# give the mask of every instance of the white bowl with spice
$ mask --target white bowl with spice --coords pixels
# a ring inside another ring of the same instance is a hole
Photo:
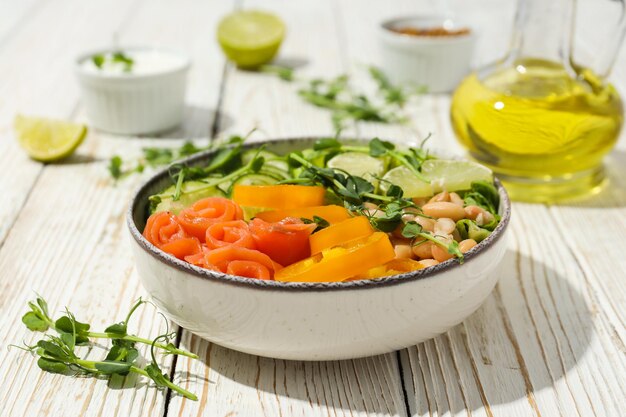
[[[190,60],[182,54],[164,49],[147,47],[129,47],[127,48],[105,49],[83,54],[76,59],[75,70],[81,89],[81,98],[91,124],[98,129],[112,133],[132,135],[157,133],[171,129],[182,123],[184,107],[187,73],[190,66]]]
[[[419,16],[395,18],[381,22],[379,29],[379,35],[381,50],[381,61],[380,65],[394,83],[403,84],[410,84],[426,87],[429,93],[446,93],[452,91],[465,76],[470,72],[473,52],[477,37],[474,29],[469,26],[443,16]]]

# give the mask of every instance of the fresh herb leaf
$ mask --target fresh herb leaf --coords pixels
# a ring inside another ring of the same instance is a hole
[[[38,367],[44,371],[52,373],[62,374],[68,372],[70,368],[66,364],[62,362],[42,357],[40,357],[37,362]]]
[[[91,59],[92,61],[97,68],[101,69],[105,61],[105,57],[101,54],[96,54],[91,57]]]
[[[153,340],[144,339],[127,333],[128,322],[138,307],[147,302],[140,299],[135,303],[127,315],[124,321],[109,326],[104,333],[89,332],[90,325],[76,321],[74,314],[66,309],[66,314],[56,320],[49,317],[47,304],[42,297],[38,297],[36,302],[28,302],[30,310],[24,316],[23,321],[30,330],[44,331],[50,328],[60,335],[47,334],[33,346],[19,347],[40,357],[37,362],[39,368],[47,372],[70,374],[68,373],[92,375],[98,377],[116,375],[126,375],[132,372],[153,379],[156,385],[166,387],[173,390],[190,399],[198,399],[195,395],[172,383],[167,376],[161,373],[155,358],[155,353],[157,349],[167,354],[174,354],[197,358],[194,354],[179,349],[171,343],[170,339],[175,333],[166,333]],[[103,361],[80,359],[74,348],[84,339],[88,341],[88,337],[95,338],[107,338],[112,340],[112,345]],[[152,363],[143,369],[135,365],[139,357],[138,351],[135,347],[136,342],[150,345],[152,359]],[[161,339],[165,340],[166,344],[157,342]]]
[[[44,331],[48,330],[49,326],[47,322],[45,321],[34,312],[29,310],[22,318],[22,322],[26,325],[29,330],[34,331],[44,332]]]
[[[421,225],[414,221],[410,221],[405,224],[402,230],[402,236],[409,239],[413,239],[419,236],[423,231],[423,229]]]
[[[127,328],[126,323],[122,322],[120,323],[116,323],[112,325],[111,325],[104,330],[105,333],[118,334],[124,335],[127,334]]]
[[[294,81],[294,68],[284,66],[274,65],[264,65],[260,67],[260,71],[263,72],[277,75],[281,79],[285,81],[290,81],[288,82]]]
[[[121,178],[122,176],[122,161],[121,157],[116,155],[111,158],[109,162],[108,169],[112,177],[117,180]]]
[[[86,323],[82,323],[77,321],[69,316],[65,315],[55,321],[55,329],[68,333],[75,332],[78,334],[80,334],[88,332],[90,328],[90,325]]]
[[[335,138],[323,138],[318,140],[314,143],[313,148],[316,151],[328,150],[333,149],[337,149],[341,148],[341,142]]]
[[[115,374],[122,375],[127,375],[130,371],[131,365],[130,363],[110,360],[103,360],[105,361],[95,363],[95,368],[101,373],[107,375],[111,375]]]
[[[132,70],[132,66],[134,65],[134,60],[128,56],[126,55],[121,51],[116,51],[118,52],[113,53],[111,60],[114,63],[120,63],[124,65],[124,71],[129,72]]]
[[[321,230],[330,226],[330,223],[326,220],[321,217],[314,215],[312,219],[305,218],[301,218],[302,222],[306,224],[316,224],[317,228],[315,229],[313,233],[315,233]]]
[[[396,149],[392,143],[387,141],[383,141],[378,138],[373,138],[369,143],[369,152],[370,156],[375,157],[379,157],[384,155],[388,153],[388,151]]]

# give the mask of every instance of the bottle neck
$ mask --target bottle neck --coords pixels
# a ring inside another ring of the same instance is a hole
[[[571,43],[573,35],[574,18],[573,14],[576,0],[519,0],[515,21],[515,25],[511,49],[507,61],[517,61],[523,59],[533,59],[549,61],[563,65],[567,70],[573,69],[570,62],[571,54]]]

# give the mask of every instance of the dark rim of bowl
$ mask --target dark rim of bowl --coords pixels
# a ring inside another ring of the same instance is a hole
[[[464,34],[449,36],[417,36],[404,34],[397,32],[393,29],[402,22],[407,22],[420,19],[425,20],[431,19],[432,20],[442,21],[446,20],[446,17],[442,15],[433,14],[431,15],[422,15],[406,16],[391,18],[380,22],[380,28],[384,30],[387,33],[400,37],[408,37],[428,39],[434,40],[455,39],[469,37],[473,35],[474,29],[468,25],[462,25],[458,27],[469,29],[469,32]],[[426,28],[429,26],[423,26]]]
[[[501,221],[491,234],[464,255],[464,261],[462,265],[454,258],[430,267],[415,271],[374,279],[340,282],[284,282],[269,280],[260,280],[230,275],[209,270],[195,266],[162,251],[147,241],[138,228],[134,219],[138,208],[142,206],[142,200],[147,199],[149,190],[168,176],[168,169],[163,169],[145,182],[135,193],[127,213],[127,224],[132,236],[142,249],[158,260],[169,266],[201,279],[206,279],[221,283],[268,290],[305,291],[317,291],[359,289],[376,288],[381,286],[396,285],[434,276],[440,272],[463,266],[484,253],[492,245],[501,238],[509,223],[511,212],[511,204],[508,194],[500,182],[496,177],[495,182],[500,197]],[[244,145],[244,149],[251,149],[264,145],[278,145],[282,144],[312,142],[322,136],[278,139],[253,142]],[[186,158],[180,162],[190,164],[199,163],[212,155],[214,151],[208,150]],[[365,139],[343,139],[347,141],[367,143]]]

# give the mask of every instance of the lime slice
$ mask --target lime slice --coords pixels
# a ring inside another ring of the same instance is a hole
[[[227,57],[241,68],[252,69],[271,61],[277,52],[284,37],[285,26],[281,19],[272,14],[258,11],[238,11],[224,17],[218,25],[217,34],[218,41]]]
[[[347,152],[338,155],[332,158],[327,162],[327,166],[331,168],[344,170],[345,171],[352,175],[361,177],[371,182],[377,182],[377,179],[384,173],[384,165],[383,161],[363,153],[353,152]]]
[[[81,144],[85,137],[87,132],[87,127],[81,124],[69,123],[64,121],[33,117],[28,117],[19,115],[15,117],[14,126],[17,136],[18,141],[32,159],[44,162],[50,162],[62,159],[72,154],[77,147]]]
[[[405,197],[414,197],[429,196],[434,194],[430,183],[424,182],[419,179],[405,166],[400,166],[390,170],[383,176],[383,180],[380,187],[383,192],[386,192],[390,184],[395,184],[403,189]]]
[[[444,160],[434,159],[425,161],[422,166],[421,172],[430,182],[424,182],[420,180],[406,167],[402,166],[394,168],[386,173],[383,179],[399,186],[404,190],[405,196],[410,197],[424,197],[431,196],[444,190],[451,191],[469,190],[472,182],[481,180],[488,181],[492,181],[493,177],[492,171],[482,165],[468,161]],[[381,185],[381,189],[385,190],[388,186],[384,181]]]

